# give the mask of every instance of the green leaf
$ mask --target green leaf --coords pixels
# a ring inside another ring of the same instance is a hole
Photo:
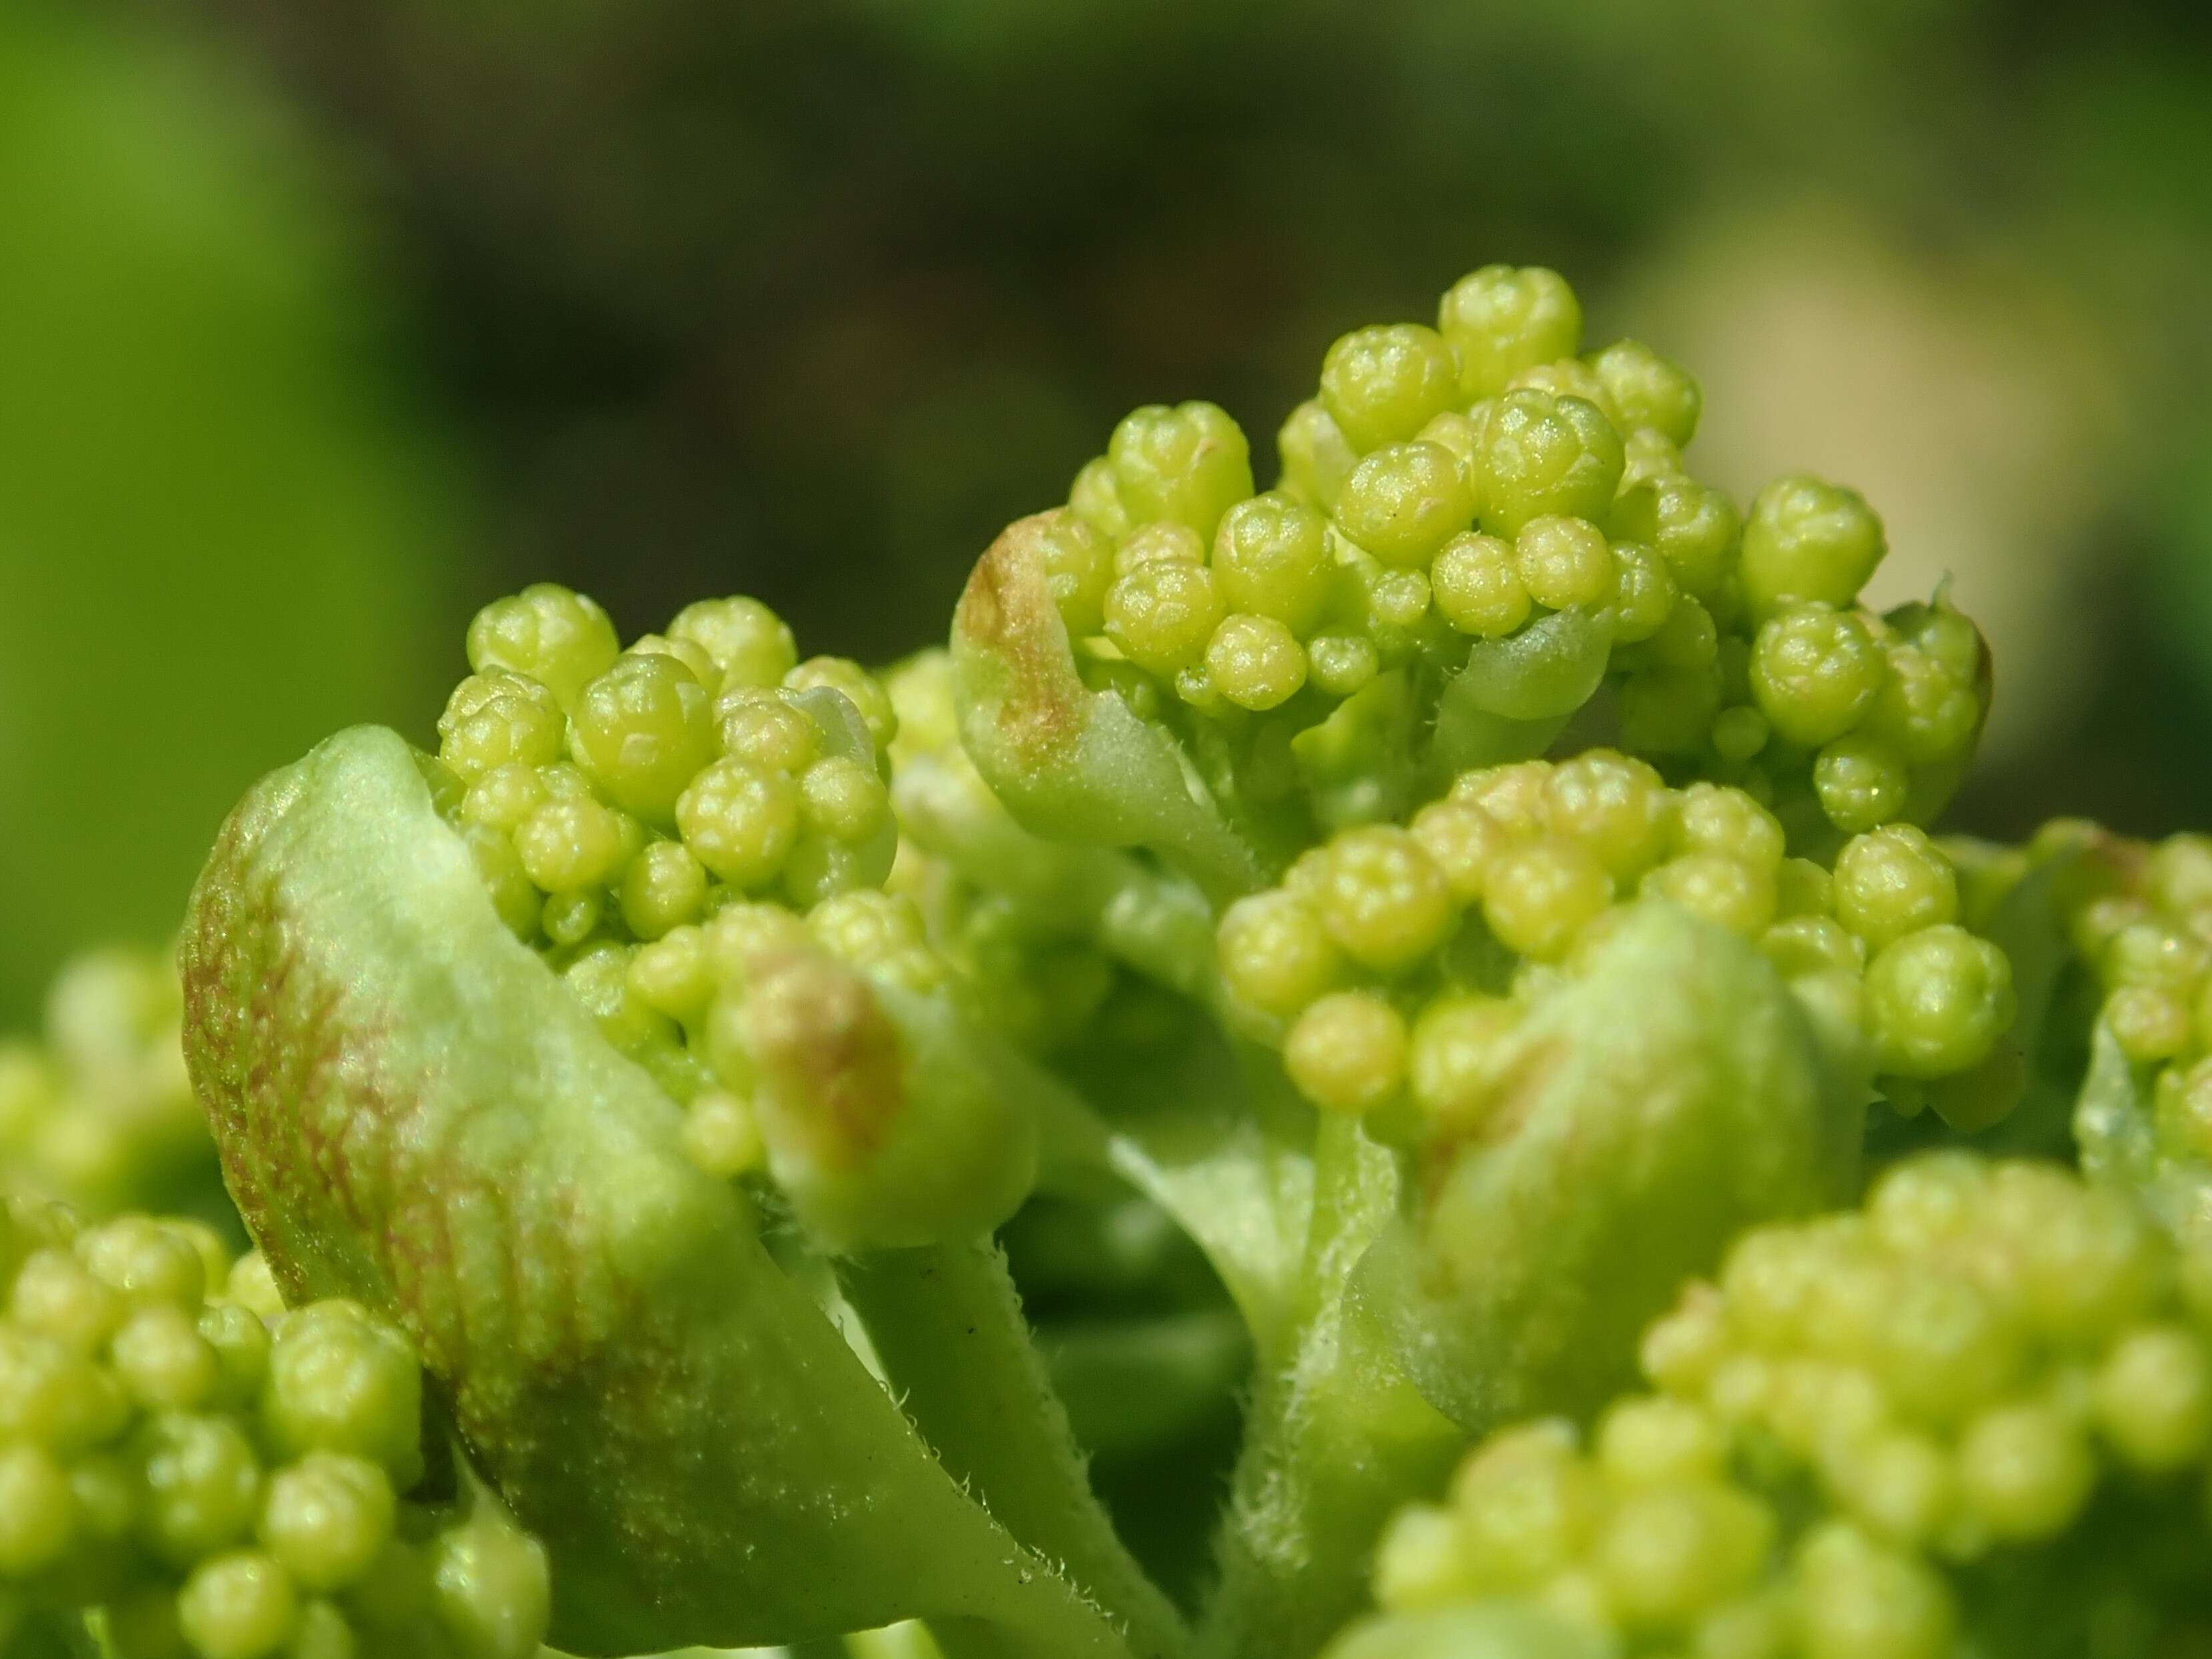
[[[1540,756],[1571,719],[1595,694],[1604,679],[1613,631],[1605,614],[1575,609],[1547,616],[1506,638],[1475,642],[1462,669],[1448,682],[1439,699],[1431,756],[1432,769],[1443,779],[1464,769]]]
[[[1395,1332],[1422,1391],[1442,1410],[1474,1431],[1529,1413],[1589,1411],[1630,1380],[1640,1329],[1747,1224],[1820,1209],[1849,1193],[1856,1176],[1863,1101],[1830,1066],[1801,1006],[1765,958],[1741,939],[1662,902],[1638,904],[1572,981],[1534,1006],[1516,1031],[1483,1127],[1462,1146],[1431,1149],[1426,1198],[1415,1223],[1378,1245],[1359,1288]]]
[[[289,1296],[348,1294],[398,1318],[414,1338],[474,1459],[555,1563],[555,1642],[585,1654],[784,1642],[924,1616],[994,1626],[1007,1653],[1126,1658],[1113,1623],[960,1491],[805,1290],[770,1260],[744,1195],[697,1171],[680,1153],[678,1107],[607,1044],[544,963],[500,923],[465,848],[438,817],[408,745],[387,731],[343,732],[256,789],[231,817],[195,892],[184,949],[189,1063],[211,1115],[232,1191]]]
[[[1151,848],[1180,866],[1218,897],[1249,890],[1262,879],[1255,859],[1189,775],[1187,761],[1170,732],[1138,717],[1118,694],[1085,687],[1033,540],[1049,515],[1038,514],[1011,525],[977,562],[956,611],[950,645],[962,741],[983,777],[1018,819],[1037,834],[1084,843]]]

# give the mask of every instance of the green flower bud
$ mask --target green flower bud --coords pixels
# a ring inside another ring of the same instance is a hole
[[[433,1607],[437,1620],[463,1659],[535,1659],[547,1631],[551,1591],[545,1554],[536,1541],[482,1504],[468,1522],[444,1533],[432,1548]]]
[[[1305,1010],[1293,1024],[1285,1042],[1284,1060],[1286,1071],[1304,1096],[1326,1110],[1356,1116],[1377,1110],[1395,1099],[1404,1084],[1408,1037],[1403,1019],[1386,1001],[1370,993],[1347,991],[1324,995]]]
[[[207,1560],[196,1568],[179,1595],[179,1620],[182,1630],[203,1659],[275,1659],[297,1628],[301,1607],[294,1584],[279,1564],[258,1552],[242,1551]]]
[[[1431,418],[1457,402],[1457,370],[1452,349],[1437,332],[1414,324],[1365,327],[1343,336],[1328,349],[1321,374],[1321,403],[1350,447],[1359,454],[1412,439]]]
[[[1280,488],[1305,503],[1324,511],[1332,508],[1359,457],[1321,399],[1312,399],[1298,405],[1287,418],[1277,438],[1283,471]]]
[[[245,1539],[252,1530],[258,1510],[262,1472],[252,1444],[234,1419],[222,1416],[163,1413],[149,1420],[132,1454],[143,1472],[145,1498],[138,1524],[143,1543],[159,1559],[180,1568]]]
[[[439,722],[440,757],[465,780],[473,780],[493,769],[512,763],[529,767],[547,764],[560,758],[565,725],[560,704],[548,688],[529,677],[495,668],[465,679],[457,686]]]
[[[2015,1007],[2010,964],[2002,950],[1954,925],[1943,924],[1907,933],[1878,952],[1866,970],[1867,1006],[1883,1070],[1910,1078],[1928,1079],[1967,1069],[1985,1057],[2012,1022]]]
[[[1224,615],[1224,607],[1212,572],[1202,565],[1164,562],[1144,564],[1115,580],[1105,600],[1105,633],[1135,663],[1154,675],[1168,678],[1201,658]]]
[[[620,649],[613,628],[605,611],[591,599],[552,584],[536,584],[514,597],[495,601],[478,612],[467,630],[467,653],[471,668],[480,674],[496,668],[532,678],[546,686],[564,707],[572,704],[584,685],[612,665]]]
[[[1848,834],[1866,830],[1905,814],[1911,805],[1911,777],[1899,756],[1880,740],[1855,732],[1825,745],[1815,758],[1814,787],[1823,813],[1832,825]]]
[[[1920,829],[1908,825],[1893,825],[1854,838],[1839,851],[1835,860],[1833,906],[1838,918],[1872,947],[1879,949],[1906,933],[1956,920],[1959,903],[1957,876],[1950,862]]]
[[[1072,510],[1055,514],[1037,538],[1037,550],[1045,567],[1048,586],[1070,635],[1079,638],[1096,635],[1103,629],[1104,598],[1115,575],[1115,541]]]
[[[580,767],[616,805],[639,817],[662,825],[672,824],[677,801],[694,778],[714,757],[714,723],[708,690],[676,657],[656,653],[629,653],[586,686],[577,698],[570,735],[571,747]]]
[[[885,754],[897,734],[897,717],[886,690],[874,675],[850,659],[823,655],[804,660],[786,674],[781,684],[785,691],[800,694],[799,701],[813,710],[817,725],[825,722],[817,699],[810,699],[805,693],[834,692],[858,716],[873,754]]]
[[[1622,646],[1640,643],[1658,635],[1677,606],[1679,587],[1668,567],[1652,549],[1631,542],[1615,542],[1611,550],[1613,564],[1613,595],[1612,600],[1614,637]]]
[[[1223,514],[1237,501],[1254,494],[1249,450],[1244,435],[1226,413],[1210,403],[1191,402],[1175,406],[1149,405],[1132,412],[1115,427],[1108,451],[1117,495],[1134,525],[1164,519],[1187,525],[1210,539]]]
[[[1609,605],[1616,595],[1616,568],[1602,532],[1587,520],[1573,517],[1546,516],[1530,520],[1520,526],[1515,539],[1515,562],[1525,589],[1536,603],[1557,611],[1578,606],[1594,610]]]
[[[1796,744],[1816,747],[1851,730],[1865,714],[1883,687],[1887,673],[1886,659],[1867,624],[1855,613],[1807,605],[1771,617],[1759,629],[1750,665],[1751,690],[1776,731]]]
[[[1474,483],[1481,526],[1497,534],[1513,535],[1533,519],[1552,514],[1602,521],[1612,505],[1624,462],[1620,438],[1595,406],[1572,396],[1559,398],[1534,390],[1508,392],[1478,407],[1474,416],[1479,429]]]
[[[1612,902],[1613,887],[1604,865],[1586,848],[1558,837],[1546,837],[1509,847],[1492,859],[1485,872],[1484,919],[1494,936],[1511,951],[1546,961],[1564,956],[1583,928],[1603,913]]]
[[[1438,553],[1430,574],[1436,608],[1456,630],[1481,638],[1495,638],[1517,631],[1532,616],[1534,602],[1520,572],[1514,545],[1494,536],[1470,533],[1454,538]]]
[[[787,775],[725,758],[702,769],[686,787],[676,803],[675,817],[686,847],[704,867],[734,887],[747,890],[764,885],[779,873],[800,831],[799,789]]]
[[[797,664],[796,646],[789,629],[775,612],[757,600],[741,596],[696,602],[685,607],[668,625],[668,635],[673,641],[692,644],[704,652],[720,671],[720,689],[778,685]]]
[[[1667,564],[1683,591],[1709,601],[1722,593],[1736,568],[1741,520],[1735,507],[1724,493],[1676,472],[1638,482],[1620,492],[1611,519],[1618,535],[1651,547]]]
[[[1477,270],[1455,284],[1441,301],[1438,327],[1456,354],[1460,392],[1469,402],[1502,392],[1513,375],[1538,364],[1572,356],[1579,346],[1582,320],[1580,306],[1570,286],[1556,273],[1542,268],[1492,265]]]
[[[0,1450],[0,1573],[12,1578],[29,1578],[62,1560],[74,1542],[79,1520],[66,1469],[46,1449],[34,1444],[15,1444]]]
[[[1335,519],[1346,536],[1386,564],[1425,567],[1445,542],[1469,527],[1476,509],[1456,459],[1439,446],[1416,441],[1388,445],[1370,453],[1352,472],[1334,504]]]
[[[1590,362],[1624,431],[1653,429],[1677,448],[1687,446],[1695,434],[1703,399],[1698,383],[1681,369],[1637,340],[1623,339],[1595,354]]]
[[[1273,617],[1233,614],[1224,620],[1208,643],[1205,662],[1212,685],[1232,703],[1255,712],[1275,708],[1296,694],[1304,684],[1308,673],[1307,656],[1289,629]]]
[[[1856,491],[1799,476],[1771,483],[1755,499],[1742,535],[1742,573],[1745,592],[1755,614],[1765,616],[1788,605],[1813,602],[1839,607],[1851,604],[1887,550],[1881,521]]]
[[[331,1591],[355,1583],[368,1571],[392,1538],[396,1512],[395,1493],[383,1469],[373,1462],[339,1454],[317,1452],[275,1474],[269,1481],[258,1528],[258,1540],[296,1583],[312,1590]]]
[[[349,1304],[329,1302],[289,1315],[276,1333],[262,1403],[263,1416],[276,1445],[294,1456],[317,1450],[346,1453],[380,1464],[391,1472],[398,1488],[412,1486],[421,1471],[420,1425],[422,1395],[420,1366],[402,1334]]]
[[[1333,569],[1326,520],[1311,507],[1280,492],[1270,492],[1237,503],[1224,516],[1212,547],[1212,568],[1221,599],[1234,611],[1275,618],[1297,635],[1304,635],[1319,619],[1328,600]]]
[[[1128,514],[1120,499],[1110,459],[1102,455],[1084,465],[1069,491],[1068,511],[1106,539],[1112,543],[1127,533],[1132,526]]]

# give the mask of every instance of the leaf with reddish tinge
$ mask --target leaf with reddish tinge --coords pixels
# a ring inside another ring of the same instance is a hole
[[[190,1066],[213,1121],[231,1189],[289,1296],[351,1295],[404,1324],[478,1466],[551,1552],[556,1586],[554,1640],[581,1653],[783,1642],[925,1615],[994,1624],[1015,1652],[1119,1658],[1131,1651],[1110,1620],[960,1491],[810,1297],[764,1251],[746,1198],[686,1162],[677,1104],[601,1037],[589,1016],[498,920],[465,847],[438,817],[411,750],[393,733],[363,728],[342,734],[257,788],[230,818],[195,892],[183,949]]]

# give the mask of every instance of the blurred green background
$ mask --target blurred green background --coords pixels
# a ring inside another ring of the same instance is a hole
[[[701,593],[751,590],[787,611],[811,647],[883,658],[934,636],[969,560],[1006,519],[1052,501],[1127,405],[1202,395],[1237,414],[1261,452],[1335,334],[1364,321],[1424,317],[1455,276],[1491,259],[1555,264],[1583,289],[1595,338],[1632,331],[1698,372],[1709,393],[1698,468],[1745,494],[1785,466],[1856,482],[1887,516],[1897,552],[1876,597],[1924,589],[1946,570],[1998,646],[2001,690],[1986,763],[1954,821],[2001,835],[2067,810],[2142,830],[2212,817],[2212,54],[2197,5],[1999,5],[1989,0],[540,0],[12,2],[0,9],[0,1025],[27,1017],[55,960],[88,939],[163,934],[220,815],[253,776],[354,720],[428,730],[475,605],[537,576],[586,587],[638,632]]]

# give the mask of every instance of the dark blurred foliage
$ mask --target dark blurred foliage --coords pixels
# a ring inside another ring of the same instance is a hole
[[[1052,501],[1132,404],[1204,395],[1239,416],[1261,452],[1335,333],[1362,320],[1425,314],[1449,280],[1492,258],[1556,264],[1591,297],[1595,335],[1639,325],[1627,279],[1731,204],[1841,201],[1926,268],[2007,263],[2066,297],[2127,405],[2100,468],[2095,521],[2021,557],[2081,562],[2077,620],[2104,641],[2102,678],[2068,691],[2033,762],[1999,757],[1960,809],[1967,824],[2010,833],[2061,807],[2142,828],[2212,820],[2212,69],[2200,7],[1953,0],[97,0],[126,58],[146,23],[198,45],[191,94],[115,93],[122,125],[165,131],[183,167],[204,150],[241,199],[283,204],[225,233],[236,258],[301,264],[284,301],[196,320],[117,289],[106,308],[177,358],[135,443],[154,449],[188,374],[210,392],[215,425],[255,399],[273,433],[332,435],[327,465],[371,483],[362,498],[278,450],[258,470],[173,448],[146,499],[224,499],[252,531],[151,539],[91,514],[77,546],[234,547],[238,570],[319,571],[356,630],[299,623],[284,638],[339,642],[331,675],[243,653],[272,629],[149,608],[206,652],[167,659],[178,684],[205,684],[246,736],[201,754],[151,727],[122,756],[112,720],[69,738],[82,821],[94,778],[178,798],[169,838],[131,828],[149,876],[77,930],[161,925],[141,885],[181,883],[215,802],[313,731],[353,717],[427,721],[426,698],[457,669],[459,627],[475,603],[541,575],[588,588],[640,631],[701,592],[755,590],[789,612],[810,647],[881,659],[936,636],[968,562],[1006,518]],[[227,368],[255,327],[301,339],[317,374],[285,385]],[[82,440],[86,477],[137,477],[137,449]],[[100,174],[67,194],[84,216],[144,196]],[[320,507],[305,519],[249,507],[240,477]],[[93,267],[139,268],[127,238],[80,252]],[[421,483],[425,450],[471,493]],[[347,652],[381,660],[383,682],[347,678]],[[356,568],[389,574],[389,589],[340,589]],[[32,170],[56,140],[15,138]]]
[[[199,0],[344,125],[416,243],[441,363],[481,427],[507,522],[503,580],[548,571],[594,586],[637,626],[708,587],[752,586],[789,611],[808,637],[878,657],[935,633],[967,561],[1012,513],[1054,499],[1121,411],[1136,402],[1204,394],[1230,406],[1262,440],[1309,381],[1322,346],[1352,319],[1425,310],[1452,276],[1495,253],[1554,263],[1590,283],[1718,179],[1755,167],[1820,174],[1858,192],[1910,187],[1929,126],[1893,67],[1908,54],[1967,63],[1966,24],[1948,4],[1817,4],[1747,29],[1734,3],[1465,6],[1430,0],[1352,5],[1081,0],[769,0],[527,8]],[[1972,129],[1965,109],[1932,125]]]
[[[1555,263],[1590,291],[1711,201],[1820,195],[1858,203],[1931,258],[1996,242],[2081,293],[2154,409],[2207,383],[2212,324],[2200,301],[2212,232],[2212,103],[2198,8],[2008,6],[1982,0],[576,0],[528,9],[419,0],[191,0],[214,24],[269,63],[350,143],[410,246],[438,365],[474,429],[501,523],[478,592],[550,573],[599,592],[639,629],[705,590],[757,589],[823,647],[879,658],[933,636],[970,557],[1010,515],[1048,501],[1134,402],[1201,395],[1225,404],[1264,443],[1334,333],[1358,319],[1413,314],[1460,270],[1492,257]],[[2098,692],[2089,748],[1984,786],[1968,817],[2009,830],[2051,808],[2051,780],[2087,774],[2067,801],[2136,823],[2212,815],[2212,781],[2157,775],[2179,714],[2203,723],[2194,623],[2146,655],[2154,603],[2102,583],[2126,681]],[[2206,545],[2118,507],[2099,557],[2136,569]],[[2151,479],[2195,466],[2202,445],[2148,453],[2136,444],[2114,502],[2149,501]],[[2155,714],[2155,738],[2112,740]]]

